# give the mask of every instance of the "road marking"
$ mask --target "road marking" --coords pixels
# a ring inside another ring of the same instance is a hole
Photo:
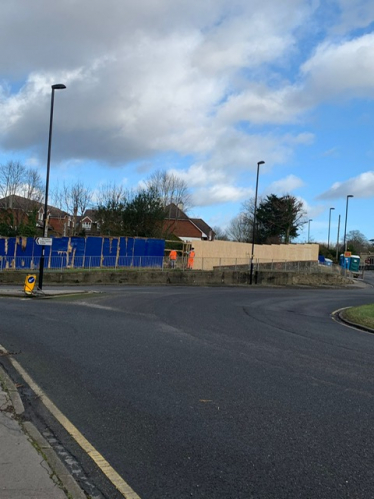
[[[141,499],[135,492],[111,466],[105,459],[90,443],[80,432],[46,395],[43,391],[33,380],[17,361],[9,354],[9,359],[13,366],[18,372],[34,392],[41,400],[50,412],[81,447],[91,458],[117,489],[126,499]],[[6,354],[8,354],[7,350],[0,345],[0,349]]]

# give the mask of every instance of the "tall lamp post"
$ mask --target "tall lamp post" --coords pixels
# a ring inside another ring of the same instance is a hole
[[[336,208],[332,207],[329,210],[329,219],[328,236],[328,248],[329,250],[330,242],[330,235],[331,219],[331,211],[335,209]]]
[[[347,251],[346,231],[347,227],[348,207],[348,204],[349,198],[353,198],[355,196],[351,195],[347,195],[346,202],[346,212],[345,221],[344,238],[344,245],[343,243],[344,248],[344,252]]]
[[[308,221],[308,244],[310,241],[310,222],[314,220],[310,219]]]
[[[253,218],[252,239],[251,259],[250,272],[250,284],[252,284],[253,274],[253,269],[254,249],[255,241],[256,225],[256,221],[257,201],[258,187],[259,175],[259,171],[260,165],[262,165],[266,163],[263,161],[259,161],[257,164],[257,168],[256,185],[255,192],[254,213]]]
[[[48,200],[49,182],[50,162],[51,154],[52,132],[53,119],[54,99],[54,94],[55,90],[61,90],[67,87],[63,84],[54,84],[52,86],[50,115],[49,134],[48,148],[47,167],[46,179],[45,200],[43,218],[43,237],[46,238],[48,233],[47,218]],[[39,269],[39,289],[42,290],[43,284],[44,265],[45,257],[45,245],[42,245]]]
[[[336,259],[339,264],[338,256],[339,257],[338,253],[339,251],[339,244],[340,228],[340,224],[341,216],[339,213],[338,220],[338,225],[337,236],[336,253]]]

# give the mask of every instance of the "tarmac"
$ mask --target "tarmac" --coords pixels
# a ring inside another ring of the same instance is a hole
[[[4,370],[0,366],[0,499],[87,499],[86,495],[73,478],[52,448],[32,423],[23,420],[24,407],[17,388]],[[6,286],[0,285],[0,296],[24,298],[51,298],[61,296],[86,294],[91,292],[77,287],[50,287],[46,290],[36,292],[30,296],[26,295],[22,286]],[[355,283],[355,287],[367,287],[362,281],[361,283]],[[339,318],[345,322],[343,318]]]
[[[78,485],[52,448],[31,422],[23,421],[24,406],[16,388],[12,381],[2,368],[0,368],[0,440],[1,444],[0,459],[0,499],[68,499],[87,499],[86,495]]]
[[[17,388],[4,370],[0,366],[0,499],[87,499],[86,495],[71,475],[53,449],[31,422],[23,420],[24,407]],[[35,294],[30,297],[48,298],[66,295],[81,294],[86,294],[88,291],[77,288],[49,288],[48,290]],[[0,295],[9,297],[28,298],[21,286],[0,286]]]

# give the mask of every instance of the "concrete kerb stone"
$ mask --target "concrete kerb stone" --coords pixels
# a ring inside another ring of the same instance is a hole
[[[28,437],[31,443],[43,457],[69,496],[73,499],[87,499],[86,495],[68,471],[53,449],[31,422],[19,420],[19,424]],[[0,381],[11,402],[14,412],[18,418],[24,413],[24,406],[17,389],[13,382],[6,372],[0,366]],[[7,352],[2,352],[6,354]]]
[[[0,367],[0,379],[5,388],[5,389],[8,394],[16,415],[19,416],[24,413],[24,406],[20,396],[16,387],[11,379],[5,371]],[[4,354],[8,354],[5,351]]]
[[[48,464],[55,474],[62,485],[71,496],[74,499],[87,499],[86,495],[78,485],[48,442],[45,439],[31,422],[24,422],[23,426],[26,432],[34,443],[36,444],[36,448],[43,454]]]
[[[337,313],[339,320],[348,325],[357,329],[370,333],[374,334],[374,329],[355,323],[345,318],[343,314],[344,314],[344,310],[345,310],[352,307],[347,307],[347,308],[340,310]]]

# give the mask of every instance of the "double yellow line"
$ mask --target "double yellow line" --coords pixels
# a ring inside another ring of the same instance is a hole
[[[9,354],[9,359],[13,366],[18,372],[50,412],[79,445],[91,458],[100,469],[123,496],[127,499],[141,499],[135,492],[111,466],[105,459],[90,443],[60,410],[55,405],[15,359]],[[0,349],[5,353],[8,353],[5,348],[0,345]]]

